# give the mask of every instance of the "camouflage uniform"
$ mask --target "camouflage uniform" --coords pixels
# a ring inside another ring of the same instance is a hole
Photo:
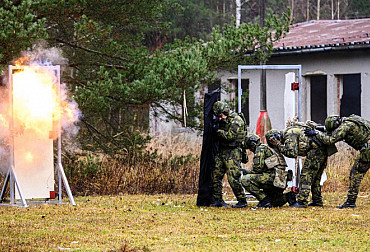
[[[219,145],[220,149],[215,158],[215,168],[212,173],[213,191],[213,197],[217,200],[222,200],[222,180],[226,172],[228,181],[238,201],[246,201],[246,196],[244,190],[239,180],[241,175],[240,169],[241,167],[241,158],[242,152],[241,147],[241,143],[244,138],[245,133],[244,128],[244,120],[236,113],[231,111],[226,120],[220,122],[220,127],[217,131],[217,135],[219,136]]]
[[[357,198],[361,182],[364,176],[369,169],[370,165],[370,123],[366,120],[360,117],[355,115],[350,115],[352,116],[342,118],[341,123],[338,128],[335,129],[330,136],[326,134],[319,132],[316,137],[324,144],[333,144],[343,140],[355,149],[360,151],[360,152],[354,164],[351,169],[350,173],[350,177],[348,195],[347,201],[354,204]]]
[[[281,206],[288,202],[287,196],[283,192],[286,187],[286,174],[285,169],[286,165],[284,157],[279,153],[267,145],[265,144],[259,144],[255,151],[255,154],[253,160],[253,166],[250,174],[244,175],[241,180],[242,184],[247,191],[257,198],[260,202],[267,198],[271,202],[272,206]],[[280,174],[279,177],[281,180],[281,174],[284,174],[285,180],[278,187],[275,178],[277,178],[276,174]],[[269,162],[270,160],[274,160],[273,162]]]
[[[323,172],[327,165],[327,160],[328,156],[326,146],[319,147],[312,139],[311,137],[307,137],[304,133],[304,129],[303,125],[295,125],[284,130],[282,138],[283,138],[283,145],[280,146],[280,152],[284,155],[290,158],[295,158],[298,156],[306,156],[306,157],[300,176],[300,187],[299,194],[297,198],[298,203],[307,207],[310,190],[312,193],[312,201],[317,205],[323,205],[322,199],[320,182]]]

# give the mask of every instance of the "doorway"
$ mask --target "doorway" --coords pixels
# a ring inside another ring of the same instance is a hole
[[[310,80],[311,86],[310,94],[311,98],[311,120],[322,125],[324,125],[325,120],[327,116],[327,76],[325,75],[319,75],[315,76],[311,76],[311,82]]]
[[[342,91],[343,91],[340,101],[340,116],[348,116],[352,114],[355,114],[361,116],[361,75],[359,74],[345,74],[347,75],[343,75],[343,87]]]

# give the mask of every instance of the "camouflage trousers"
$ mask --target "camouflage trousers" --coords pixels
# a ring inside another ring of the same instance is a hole
[[[273,168],[270,172],[259,174],[247,174],[242,177],[241,182],[244,188],[250,193],[257,198],[258,202],[262,200],[267,196],[270,201],[273,207],[278,207],[282,206],[289,201],[288,200],[285,194],[283,194],[284,189],[273,186],[273,182],[275,178],[275,172]]]
[[[326,149],[318,148],[314,148],[309,151],[303,165],[300,176],[300,183],[299,194],[297,200],[300,204],[307,205],[308,203],[308,198],[311,191],[312,193],[312,201],[318,203],[322,203],[321,187],[320,184],[321,177],[327,165],[327,161],[328,157]]]
[[[244,190],[240,182],[241,173],[239,169],[241,168],[241,148],[220,148],[219,152],[215,158],[215,168],[212,172],[213,194],[214,199],[222,199],[222,191],[223,187],[222,182],[224,175],[226,174],[229,183],[232,189],[234,194],[238,201],[245,199],[246,197]]]
[[[347,198],[349,202],[351,202],[355,203],[356,200],[358,195],[360,184],[366,173],[369,169],[370,165],[370,148],[368,148],[361,150],[360,153],[351,169],[350,173],[349,182],[349,188]]]

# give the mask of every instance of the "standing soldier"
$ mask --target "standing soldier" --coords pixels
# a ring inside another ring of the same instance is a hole
[[[245,128],[245,123],[241,116],[231,110],[226,102],[218,101],[213,104],[213,112],[218,117],[219,123],[219,129],[217,129],[216,133],[219,139],[219,151],[215,158],[215,168],[212,173],[213,193],[214,202],[210,206],[216,207],[229,206],[222,200],[222,180],[226,172],[228,181],[238,201],[239,202],[231,207],[241,208],[247,206],[246,196],[243,188],[240,182],[241,170],[240,172],[242,155],[241,145],[246,133]]]
[[[328,152],[328,147],[322,144],[314,137],[307,137],[304,133],[304,128],[314,128],[318,125],[310,121],[309,125],[302,123],[297,123],[285,129],[282,134],[281,139],[274,138],[272,140],[282,154],[290,158],[295,158],[298,156],[306,156],[306,157],[300,176],[300,186],[296,204],[292,205],[292,207],[304,208],[308,206],[323,206],[320,181],[324,170],[327,166]],[[312,194],[312,202],[308,205],[308,198],[311,190]],[[336,149],[329,154],[335,154]]]
[[[314,136],[324,144],[334,144],[340,141],[344,141],[355,149],[360,151],[360,152],[350,172],[349,181],[349,188],[346,202],[343,204],[338,206],[338,208],[352,208],[357,207],[355,203],[358,195],[360,185],[363,178],[370,166],[370,122],[361,117],[356,115],[352,115],[348,117],[341,117],[337,115],[333,115],[328,117],[325,121],[325,125],[326,129],[329,134],[325,134],[314,130],[306,130],[305,134],[309,136]]]
[[[252,171],[243,170],[242,184],[249,193],[256,197],[259,202],[256,208],[267,208],[284,206],[283,205],[288,202],[292,206],[295,202],[295,196],[294,192],[290,192],[283,194],[287,184],[287,177],[288,173],[284,170],[287,166],[284,158],[271,144],[270,140],[274,134],[279,132],[275,130],[269,130],[265,136],[269,145],[263,144],[260,143],[260,139],[257,135],[251,134],[247,136],[245,143],[246,147],[254,153]]]

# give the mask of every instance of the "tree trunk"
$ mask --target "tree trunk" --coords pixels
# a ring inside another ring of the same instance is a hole
[[[309,0],[306,0],[306,21],[309,21],[309,7],[310,5]]]
[[[241,16],[241,0],[236,0],[236,26],[237,28],[240,24]]]
[[[317,20],[320,20],[320,0],[318,0],[317,3]]]

